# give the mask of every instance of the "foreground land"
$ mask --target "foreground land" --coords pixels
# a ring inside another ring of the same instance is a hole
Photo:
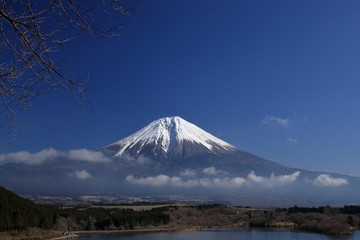
[[[0,187],[0,239],[46,239],[64,237],[63,233],[71,232],[76,233],[87,233],[101,231],[111,232],[122,231],[191,231],[203,228],[226,227],[244,227],[289,228],[295,230],[337,235],[351,234],[353,230],[360,229],[360,206],[345,206],[341,208],[333,208],[328,206],[320,207],[297,207],[270,209],[255,209],[247,207],[233,207],[219,204],[205,205],[193,205],[155,204],[143,206],[132,206],[100,205],[94,206],[90,205],[79,207],[64,207],[53,205],[40,205],[17,195]]]
[[[353,230],[359,229],[360,221],[360,206],[346,206],[342,208],[332,208],[328,206],[324,207],[312,208],[298,207],[271,209],[259,209],[225,206],[227,205],[214,204],[212,205],[182,206],[169,205],[150,208],[145,208],[139,211],[139,206],[134,207],[134,209],[108,206],[103,208],[96,207],[76,208],[61,208],[53,206],[41,206],[49,211],[50,216],[52,216],[53,222],[51,226],[18,228],[10,229],[4,229],[0,234],[0,239],[48,239],[56,237],[59,238],[63,233],[68,231],[77,234],[106,232],[104,233],[135,231],[194,231],[203,228],[228,227],[254,227],[277,228],[286,228],[295,230],[337,235],[351,234]]]

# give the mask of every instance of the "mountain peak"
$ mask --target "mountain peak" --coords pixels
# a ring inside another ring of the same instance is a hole
[[[155,150],[161,152],[166,155],[171,152],[175,145],[181,147],[185,142],[199,145],[211,152],[218,151],[224,151],[236,149],[234,146],[210,134],[193,124],[185,120],[178,116],[174,116],[172,117],[167,117],[161,118],[150,123],[150,124],[131,135],[112,144],[107,146],[102,149],[116,149],[115,157],[119,157],[128,151],[134,152],[135,148],[138,155],[145,147],[154,146],[153,152],[156,154]],[[177,149],[178,153],[179,149]]]

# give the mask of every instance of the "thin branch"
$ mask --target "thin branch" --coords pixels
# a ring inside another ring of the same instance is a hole
[[[60,48],[65,46],[66,42],[73,40],[85,32],[93,36],[98,35],[107,37],[118,35],[118,29],[127,22],[123,19],[118,23],[110,26],[100,19],[109,17],[120,16],[128,16],[139,6],[137,1],[129,8],[125,7],[125,3],[133,0],[96,0],[92,1],[72,0],[48,0],[44,1],[20,0],[0,0],[0,58],[0,92],[1,98],[0,103],[0,131],[6,126],[14,124],[20,126],[16,119],[16,112],[31,105],[32,101],[50,90],[54,90],[70,92],[79,104],[86,105],[86,81],[68,78],[60,69],[59,65],[53,56],[58,53]],[[9,117],[9,121],[6,125],[1,118],[4,114]]]

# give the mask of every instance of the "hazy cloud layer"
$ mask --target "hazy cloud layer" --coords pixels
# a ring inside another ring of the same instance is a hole
[[[191,177],[196,176],[196,171],[191,169],[186,169],[184,171],[183,169],[180,173],[180,176],[186,176]]]
[[[198,182],[199,181],[190,179],[191,180],[185,180],[185,181],[179,177],[173,176],[175,177],[170,177],[166,175],[162,174],[159,175],[154,177],[148,177],[142,178],[144,177],[137,178],[132,175],[127,176],[126,179],[128,182],[142,185],[159,186],[164,186],[168,185],[176,187],[191,187],[198,186]]]
[[[270,125],[278,125],[284,127],[288,127],[290,126],[290,122],[289,119],[282,118],[268,115],[266,115],[264,119],[263,119],[261,123],[263,124]]]
[[[48,148],[50,149],[45,149],[40,151],[36,153],[31,153],[27,151],[22,151],[14,153],[12,153],[0,154],[0,161],[21,162],[25,163],[29,165],[34,165],[43,163],[45,161],[53,160],[58,157],[62,156],[62,153],[52,148]]]
[[[271,187],[285,185],[290,184],[296,181],[296,180],[300,174],[300,171],[297,171],[292,174],[288,175],[280,175],[278,176],[271,174],[272,175],[268,178],[260,176],[257,176],[253,171],[249,173],[248,178],[250,180],[255,183],[261,184],[262,185],[266,187]]]
[[[227,174],[227,172],[225,171],[219,170],[214,167],[209,167],[204,169],[203,168],[202,172],[209,175],[216,175],[223,174]]]
[[[109,162],[110,160],[109,158],[105,156],[102,152],[89,150],[87,149],[78,149],[76,150],[70,150],[67,157],[72,160],[76,160],[94,162]]]
[[[86,161],[91,162],[106,162],[111,161],[110,158],[106,157],[103,153],[86,149],[78,149],[67,151],[62,152],[52,148],[48,148],[50,149],[45,149],[35,153],[32,153],[27,151],[23,151],[12,153],[0,154],[0,161],[16,162],[20,162],[29,165],[36,165],[41,164],[46,161],[51,161],[57,158],[62,158],[70,160]]]
[[[75,172],[73,176],[81,180],[85,180],[91,178],[91,174],[88,171],[84,170],[79,170],[75,171]]]
[[[344,178],[335,178],[328,174],[320,174],[313,182],[314,185],[322,187],[336,187],[346,185],[348,184],[348,180]]]
[[[294,173],[289,175],[280,175],[278,176],[272,175],[268,178],[260,176],[257,176],[254,172],[250,172],[246,178],[239,177],[229,178],[230,177],[221,178],[217,177],[213,178],[200,178],[188,179],[175,176],[171,177],[164,174],[162,174],[155,176],[143,177],[137,178],[132,175],[126,176],[126,181],[136,184],[154,186],[162,186],[185,187],[224,187],[229,188],[240,187],[246,185],[258,184],[265,187],[272,187],[290,184],[294,182],[301,173],[298,171]]]

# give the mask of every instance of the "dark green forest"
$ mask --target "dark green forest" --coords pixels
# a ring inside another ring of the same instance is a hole
[[[29,227],[36,227],[48,229],[53,227],[56,221],[56,214],[52,211],[29,200],[23,198],[19,196],[14,193],[9,191],[2,187],[0,187],[0,230],[21,229]]]
[[[79,209],[75,208],[68,208],[66,209],[57,209],[56,211],[57,227],[69,230],[83,230],[87,231],[94,230],[131,230],[140,227],[164,225],[168,223],[170,219],[168,215],[164,213],[166,209],[162,208],[156,208],[144,211],[135,211],[131,209],[111,208],[112,209],[98,208],[83,208]]]
[[[235,207],[219,204],[176,206],[172,205],[155,207],[147,210],[140,208],[124,208],[120,206],[63,207],[52,205],[40,205],[19,196],[5,189],[0,186],[0,232],[13,231],[24,231],[31,228],[61,232],[66,231],[118,230],[147,229],[154,229],[158,228],[175,230],[188,229],[200,229],[204,227],[244,227],[242,226],[273,228],[288,228],[300,231],[315,232],[337,235],[344,234],[351,234],[353,230],[360,229],[360,206],[356,205],[334,208],[329,206],[313,207],[300,207],[296,206],[288,208],[264,209],[259,209],[247,207]]]
[[[64,208],[57,206],[48,205],[46,206],[37,204],[31,201],[21,197],[0,186],[0,231],[13,230],[19,230],[31,227],[35,227],[43,229],[49,229],[58,228],[62,230],[92,230],[125,229],[133,229],[136,227],[142,227],[150,225],[155,226],[166,224],[169,222],[169,216],[164,213],[164,209],[160,208],[156,208],[148,211],[135,211],[131,209],[115,209],[93,208]]]

